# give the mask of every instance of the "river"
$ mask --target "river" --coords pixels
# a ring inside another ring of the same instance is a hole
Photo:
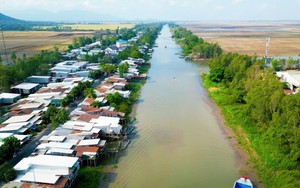
[[[140,101],[138,105],[135,125],[137,129],[138,134],[128,147],[124,155],[119,160],[118,167],[114,170],[117,175],[108,186],[112,188],[126,187],[131,188],[158,188],[162,187],[173,188],[179,187],[222,188],[232,187],[233,183],[239,176],[235,153],[224,133],[213,110],[213,108],[205,90],[201,84],[199,73],[208,71],[208,66],[203,64],[187,62],[183,59],[179,58],[180,48],[173,40],[168,26],[164,26],[156,42],[158,46],[154,51],[151,61],[152,66],[149,72],[150,77],[142,88]]]

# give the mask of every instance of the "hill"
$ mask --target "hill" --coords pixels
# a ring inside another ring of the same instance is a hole
[[[8,16],[1,13],[0,14],[0,23],[25,23],[26,21],[21,20],[14,18]]]
[[[0,14],[0,27],[4,30],[26,30],[30,28],[31,28],[31,24],[25,21],[10,17],[1,13]]]

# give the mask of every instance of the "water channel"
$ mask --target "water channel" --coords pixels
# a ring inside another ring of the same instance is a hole
[[[131,188],[188,187],[211,188],[221,188],[232,187],[234,181],[239,177],[237,164],[234,150],[230,145],[220,126],[210,101],[205,90],[201,85],[199,73],[208,71],[207,65],[196,63],[187,62],[179,57],[180,48],[173,40],[168,26],[164,26],[156,42],[158,46],[154,51],[151,61],[152,66],[149,72],[150,77],[141,92],[141,97],[138,106],[136,118],[137,118],[136,125],[138,134],[125,151],[125,155],[120,158],[118,166],[115,170],[116,176],[108,186],[112,188],[126,187]]]

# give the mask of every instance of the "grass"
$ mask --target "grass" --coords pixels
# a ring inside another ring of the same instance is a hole
[[[100,178],[103,172],[103,166],[99,166],[95,167],[82,167],[79,169],[76,183],[76,187],[90,188],[94,188],[102,186],[101,185]]]
[[[287,22],[227,22],[187,23],[181,23],[182,26],[187,28],[197,35],[203,38],[208,42],[215,42],[219,43],[222,48],[225,52],[237,52],[243,54],[263,56],[265,55],[265,43],[266,37],[271,37],[269,49],[269,56],[295,56],[299,55],[300,47],[300,29],[299,22]]]
[[[244,110],[244,106],[240,104],[232,103],[230,101],[230,94],[227,89],[223,87],[219,84],[214,83],[209,80],[207,76],[201,75],[202,79],[204,80],[203,85],[207,90],[210,96],[220,108],[223,115],[226,121],[226,125],[230,127],[235,133],[236,138],[238,142],[245,150],[250,158],[250,161],[256,170],[257,174],[260,178],[264,184],[265,188],[282,187],[297,187],[292,183],[298,182],[297,179],[299,180],[299,171],[292,171],[280,170],[276,164],[273,164],[275,160],[274,159],[280,160],[281,156],[270,156],[269,151],[273,151],[277,149],[261,137],[262,130],[258,129],[255,125],[249,118],[248,114]],[[218,90],[210,90],[210,88],[216,88],[217,86]],[[277,153],[271,152],[275,155]]]

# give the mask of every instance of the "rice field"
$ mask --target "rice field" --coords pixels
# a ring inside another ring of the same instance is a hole
[[[111,30],[115,30],[118,28],[130,28],[134,27],[134,24],[116,23],[103,23],[99,24],[65,24],[57,26],[60,28],[80,31],[92,31],[107,30],[107,29]],[[54,26],[38,26],[35,28],[44,29],[49,29],[53,27]]]
[[[73,31],[74,30],[104,30],[108,29],[111,30],[115,30],[119,27],[120,28],[130,28],[134,27],[134,24],[119,24],[115,23],[117,24],[77,24],[61,25],[64,27],[71,27]]]
[[[241,54],[264,56],[265,54],[265,42],[267,37],[271,38],[269,46],[269,56],[298,56],[300,53],[300,21],[290,21],[288,22],[200,22],[180,23],[180,25],[189,29],[194,33],[209,42],[219,43],[222,48],[225,52],[237,52]]]
[[[72,38],[82,36],[92,37],[94,34],[94,32],[61,32],[39,31],[8,31],[4,33],[4,37],[8,56],[10,56],[11,52],[15,51],[20,58],[24,53],[28,56],[31,56],[38,53],[42,50],[52,50],[55,46],[62,50],[67,49],[68,45],[72,43]],[[2,58],[4,59],[4,44],[1,35],[0,37],[0,50]]]

